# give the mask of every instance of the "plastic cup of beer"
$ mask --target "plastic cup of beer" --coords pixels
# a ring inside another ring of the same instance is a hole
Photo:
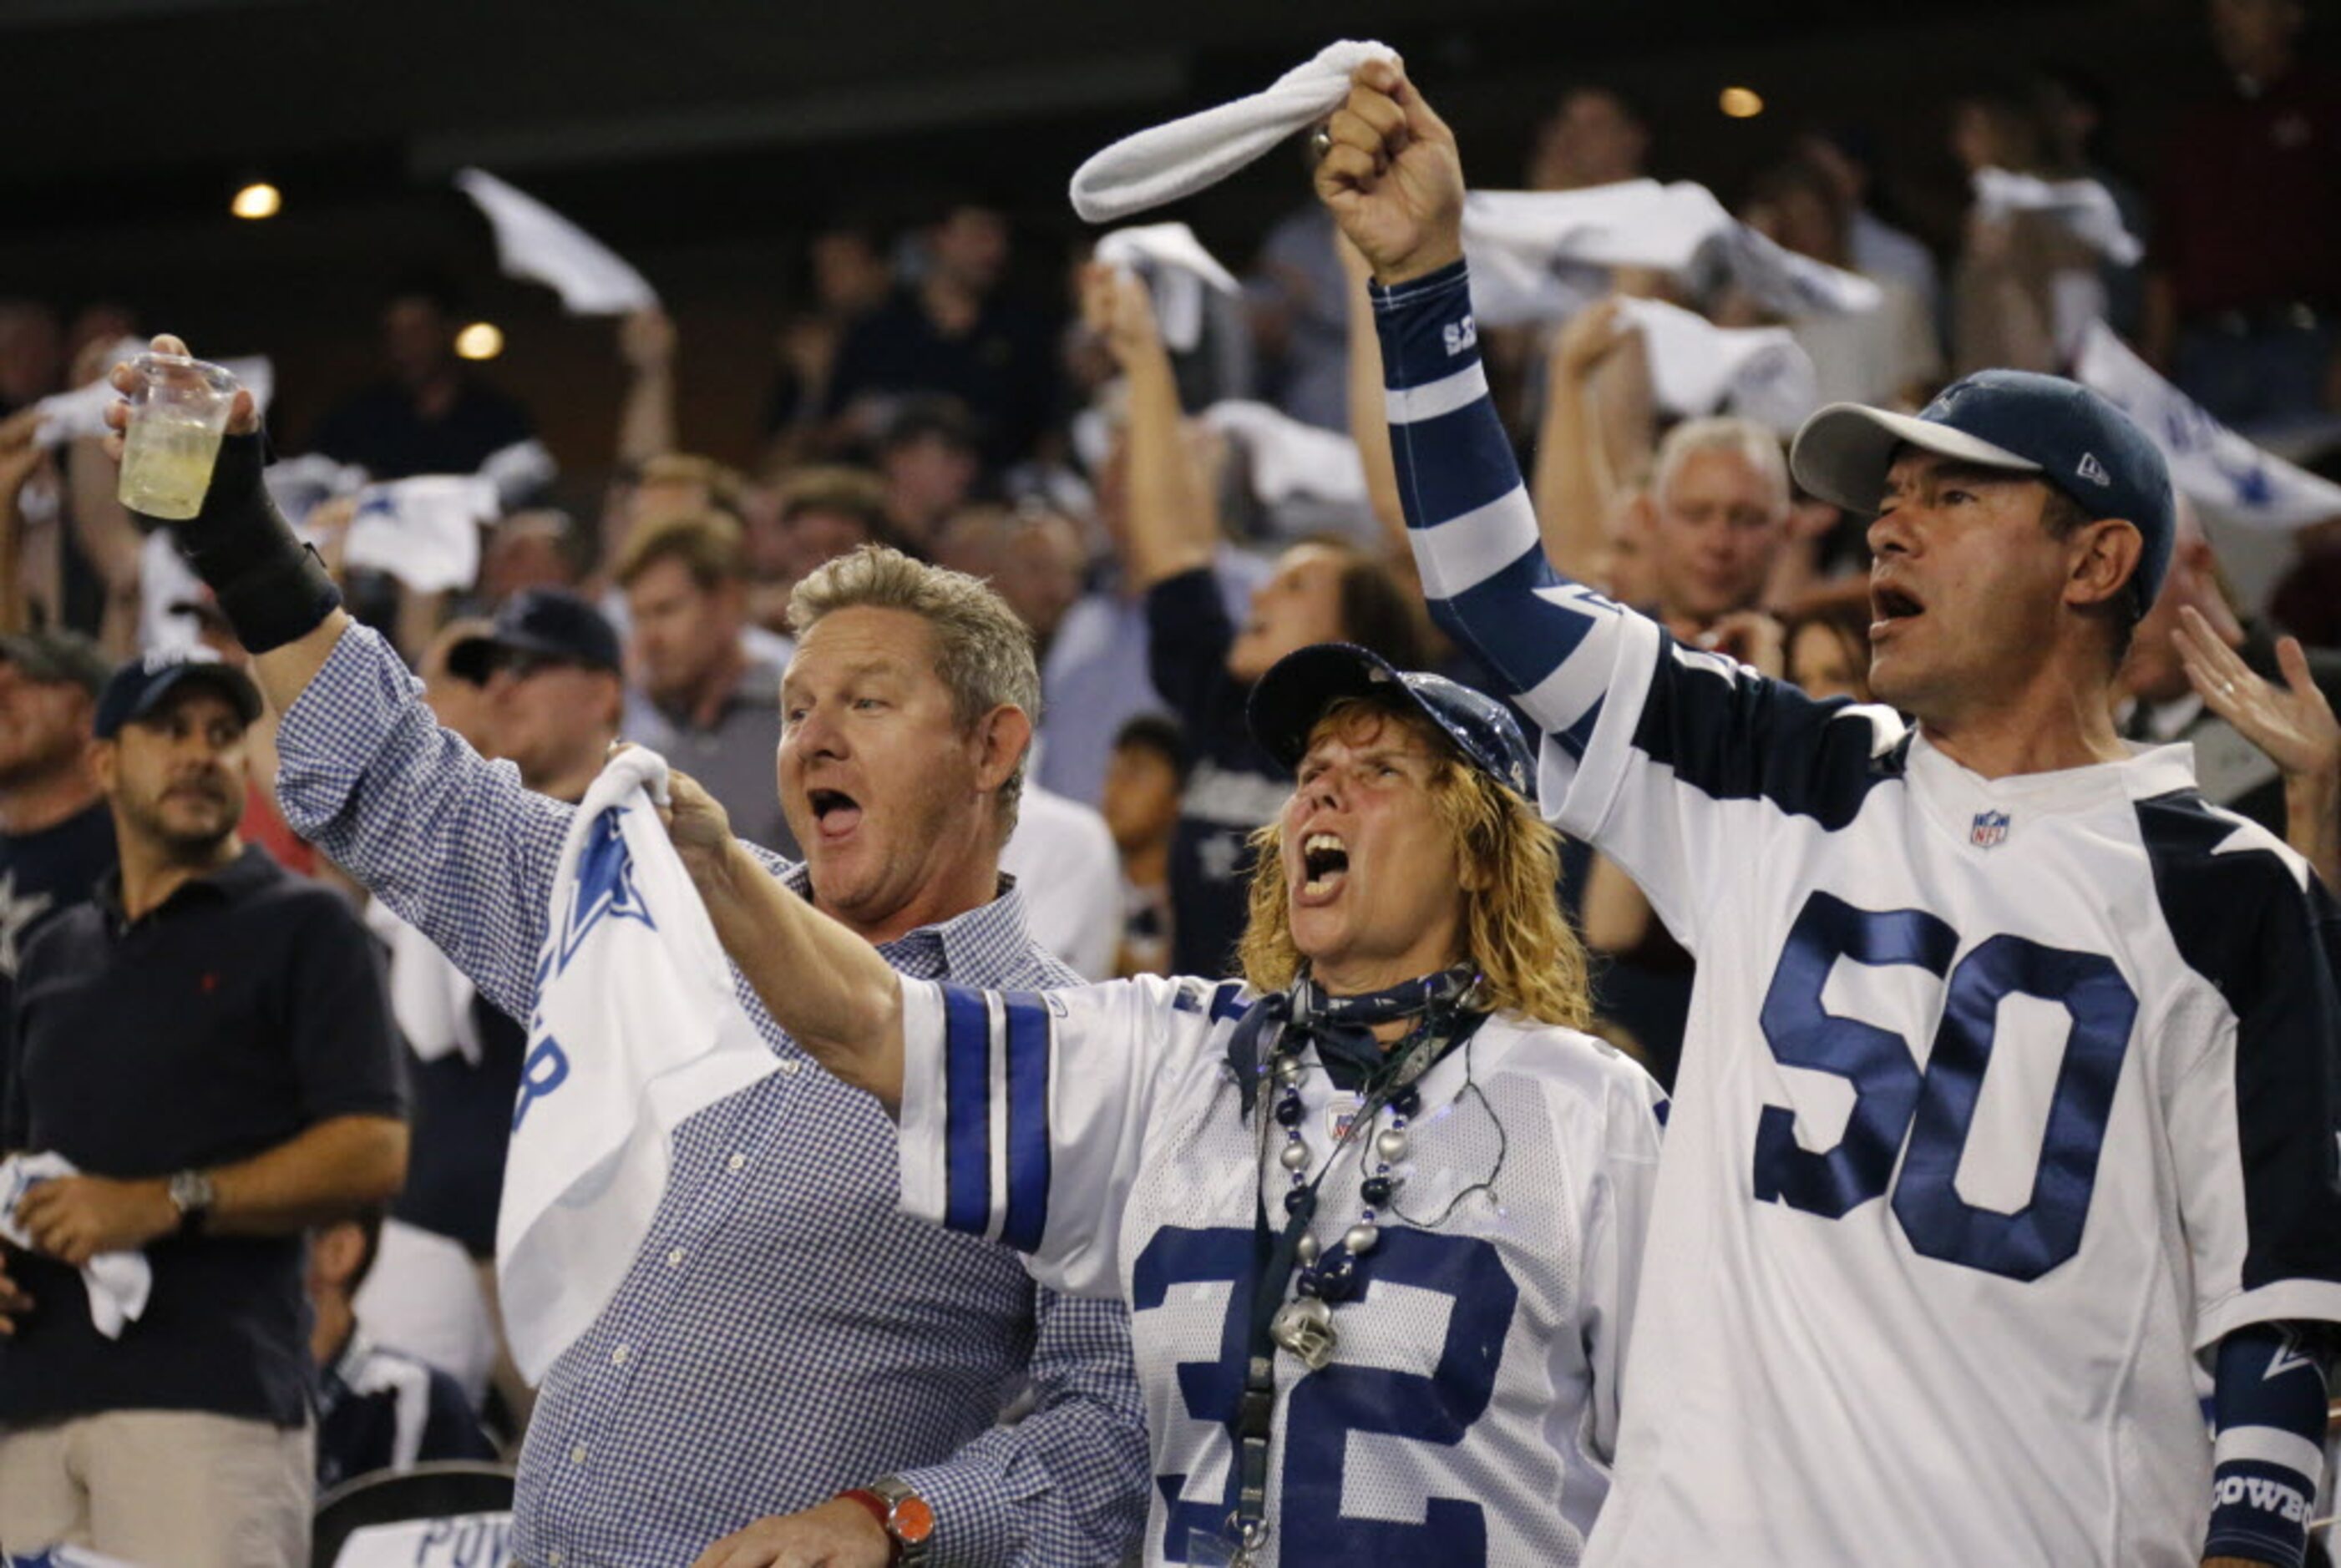
[[[132,362],[142,378],[143,387],[132,399],[118,489],[119,501],[134,512],[174,521],[196,517],[205,494],[239,384],[222,366],[183,356],[149,352]]]

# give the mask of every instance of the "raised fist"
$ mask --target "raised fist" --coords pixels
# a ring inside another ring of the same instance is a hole
[[[1348,98],[1324,127],[1330,146],[1315,169],[1314,187],[1345,235],[1369,261],[1376,279],[1387,286],[1427,274],[1459,258],[1464,182],[1453,134],[1394,63],[1373,60],[1357,69]]]

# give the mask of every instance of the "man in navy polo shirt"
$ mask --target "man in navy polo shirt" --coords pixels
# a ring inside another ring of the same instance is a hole
[[[336,894],[290,876],[236,836],[244,799],[246,726],[261,711],[258,692],[243,674],[205,656],[151,655],[115,672],[97,704],[92,764],[113,813],[121,864],[93,900],[56,918],[36,938],[20,968],[0,1149],[60,1156],[80,1172],[33,1184],[13,1213],[35,1250],[8,1255],[0,1295],[0,1533],[16,1552],[68,1542],[127,1560],[191,1568],[294,1568],[307,1562],[313,1463],[302,1230],[393,1195],[403,1176],[407,1136],[386,1001],[371,939]],[[144,1312],[110,1338],[95,1324],[78,1269],[95,1255],[143,1249],[153,1280]]]

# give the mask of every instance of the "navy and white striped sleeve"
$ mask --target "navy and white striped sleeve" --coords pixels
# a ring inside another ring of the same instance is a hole
[[[1173,1037],[1184,1037],[1170,983],[1151,978],[1045,992],[991,991],[904,978],[904,1084],[899,1128],[902,1207],[913,1216],[1018,1248],[1040,1283],[1076,1295],[1119,1296],[1118,1224],[1139,1166],[1152,1093]]]
[[[1711,888],[1715,858],[1739,843],[1722,803],[1763,799],[1776,809],[1828,818],[1851,814],[1902,729],[1887,710],[1818,703],[1728,660],[1679,645],[1658,623],[1558,574],[1547,560],[1525,482],[1489,394],[1477,344],[1466,266],[1459,262],[1418,281],[1372,292],[1394,460],[1411,544],[1432,617],[1501,677],[1542,733],[1538,787],[1545,813],[1568,833],[1597,843],[1632,874],[1676,935],[1696,948],[1698,913]]]

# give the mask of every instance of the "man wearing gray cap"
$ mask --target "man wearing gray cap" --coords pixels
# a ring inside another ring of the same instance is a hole
[[[88,758],[94,707],[111,669],[95,644],[75,633],[60,631],[0,636],[0,1040],[5,1040],[16,972],[32,935],[45,922],[88,897],[97,881],[115,862],[115,835]]]
[[[1459,229],[1463,184],[1452,134],[1394,65],[1364,65],[1328,127],[1317,190],[1369,262],[1400,490],[1432,611],[1506,679],[1543,732],[1539,782],[1545,812],[1618,860],[1699,962],[1634,1333],[1614,1485],[1584,1562],[1599,1567],[1702,1563],[2299,1563],[2323,1455],[2326,1338],[2341,1314],[2332,898],[2273,835],[2203,802],[2186,748],[2126,749],[2110,721],[2114,672],[2171,554],[2173,501],[2161,456],[2128,419],[2071,382],[1998,371],[1966,378],[1916,417],[1836,404],[1807,422],[1791,461],[1807,489],[1870,516],[1872,687],[1886,707],[1812,701],[1553,574],[1480,366]],[[2196,1401],[2198,1359],[2216,1373],[2214,1443]]]

